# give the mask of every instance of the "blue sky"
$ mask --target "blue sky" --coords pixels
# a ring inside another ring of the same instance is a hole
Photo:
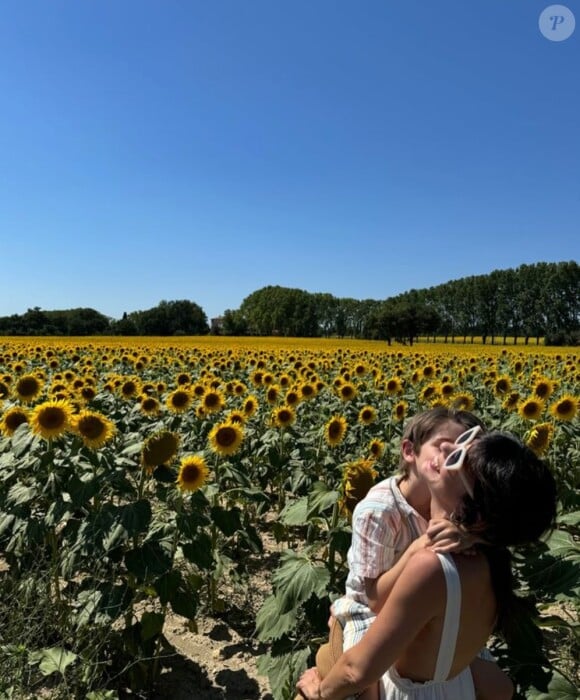
[[[239,307],[246,295],[269,284],[360,299],[381,299],[466,276],[533,263],[578,260],[580,249],[580,0],[565,3],[576,17],[577,29],[566,41],[549,41],[539,31],[539,14],[551,3],[532,0],[400,0],[6,0],[0,12],[0,42],[3,68],[0,72],[0,255],[3,286],[0,315],[19,314],[36,305],[46,310],[89,306],[113,318],[169,300],[188,299],[200,305],[209,318]]]

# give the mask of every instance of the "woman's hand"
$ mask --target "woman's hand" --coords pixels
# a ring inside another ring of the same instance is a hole
[[[460,552],[464,554],[470,554],[474,553],[473,548],[474,544],[479,541],[478,538],[474,537],[460,526],[446,519],[432,519],[429,523],[426,533],[429,537],[431,541],[430,549],[435,552],[441,553],[456,552]]]
[[[296,686],[299,692],[308,700],[318,700],[320,697],[320,685],[322,680],[318,671],[315,667],[306,670],[300,678]]]

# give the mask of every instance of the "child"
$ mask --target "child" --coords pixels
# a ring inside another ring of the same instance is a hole
[[[348,554],[349,571],[345,595],[333,603],[330,625],[341,625],[344,650],[358,642],[372,623],[409,558],[417,549],[430,546],[439,553],[469,549],[472,543],[460,529],[447,520],[430,521],[430,497],[427,484],[438,477],[438,464],[444,453],[461,433],[476,425],[483,426],[480,420],[470,412],[438,407],[415,416],[406,426],[401,443],[400,474],[386,479],[375,485],[354,509],[352,521],[352,542]],[[479,698],[486,700],[500,700],[512,698],[514,685],[495,663],[487,650],[481,650],[484,657],[476,659],[471,666],[474,683]],[[378,699],[378,686],[372,686],[360,697],[366,700]],[[338,636],[335,628],[331,636]]]

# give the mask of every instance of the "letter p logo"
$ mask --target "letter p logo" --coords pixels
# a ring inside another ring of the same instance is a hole
[[[543,36],[551,41],[560,42],[570,37],[574,31],[575,27],[575,17],[571,10],[565,6],[561,5],[551,5],[543,10],[539,18],[539,28]]]

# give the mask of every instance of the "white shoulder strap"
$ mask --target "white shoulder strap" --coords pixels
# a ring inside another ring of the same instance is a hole
[[[461,603],[461,585],[458,572],[452,557],[447,554],[437,554],[445,576],[447,595],[445,614],[440,646],[433,681],[443,681],[448,678],[455,653],[460,617]]]

